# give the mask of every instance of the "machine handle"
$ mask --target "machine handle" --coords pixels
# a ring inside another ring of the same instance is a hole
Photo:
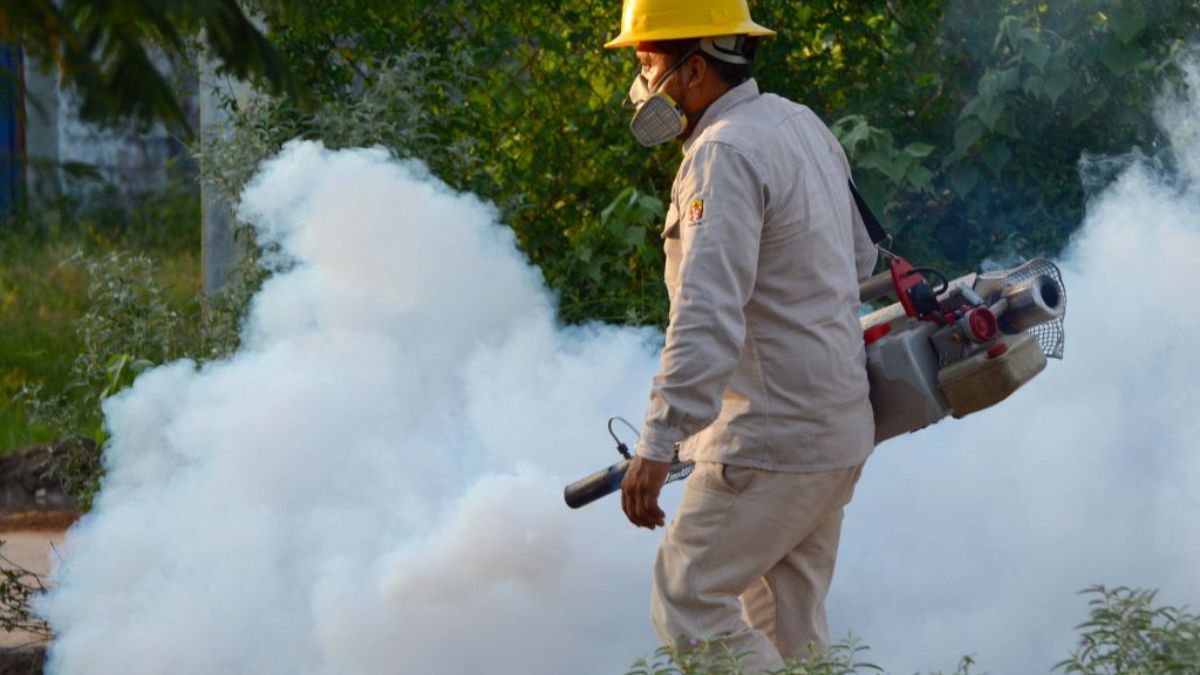
[[[882,297],[895,291],[892,276],[890,270],[886,270],[860,282],[860,302],[865,304]]]

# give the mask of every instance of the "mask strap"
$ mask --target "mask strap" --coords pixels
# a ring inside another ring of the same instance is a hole
[[[689,58],[700,50],[700,45],[698,44],[692,47],[683,54],[659,80],[658,85],[652,89],[652,93],[658,93],[669,80],[686,62]]]

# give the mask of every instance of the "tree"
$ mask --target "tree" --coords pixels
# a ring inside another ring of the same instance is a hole
[[[106,124],[125,118],[143,125],[160,122],[176,126],[189,135],[192,131],[168,72],[158,65],[158,55],[175,67],[189,63],[197,39],[224,70],[235,77],[252,80],[272,93],[297,97],[303,94],[292,74],[273,46],[234,0],[81,0],[21,0],[0,6],[0,39],[17,45],[41,62],[58,66],[63,83],[74,87],[81,96],[81,118]],[[274,3],[276,11],[284,11],[290,4],[281,0]],[[0,71],[0,77],[13,78],[15,73]]]
[[[1122,153],[1157,142],[1152,106],[1161,85],[1172,77],[1184,45],[1200,31],[1200,7],[1189,0],[1087,0],[1076,3],[1045,3],[1032,0],[918,0],[902,3],[886,0],[759,0],[750,4],[755,17],[780,33],[763,42],[755,68],[761,87],[806,104],[832,125],[851,158],[860,187],[907,257],[954,272],[976,268],[987,256],[1054,255],[1081,220],[1085,197],[1077,165],[1083,152]],[[635,71],[630,53],[600,48],[619,28],[620,0],[545,0],[531,13],[524,4],[484,0],[391,0],[311,0],[302,14],[262,9],[273,42],[320,102],[370,97],[398,56],[425,70],[404,93],[417,103],[407,135],[386,124],[376,140],[402,155],[424,158],[443,181],[496,202],[523,249],[558,294],[562,319],[662,324],[667,306],[660,279],[661,245],[658,234],[665,196],[679,159],[676,145],[646,151],[631,141],[621,102]],[[292,135],[319,137],[330,132],[329,116],[282,103],[253,124],[274,131],[274,148]],[[363,134],[342,134],[340,140],[371,143]]]

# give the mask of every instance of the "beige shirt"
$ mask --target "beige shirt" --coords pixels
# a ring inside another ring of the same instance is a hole
[[[704,114],[684,148],[684,158],[676,178],[663,234],[666,257],[665,279],[671,302],[665,344],[637,454],[660,461],[670,461],[679,442],[681,458],[792,472],[833,470],[859,464],[872,452],[874,432],[859,315],[858,281],[871,273],[877,257],[848,189],[849,166],[839,142],[810,109],[772,94],[761,95],[753,79],[726,92]]]

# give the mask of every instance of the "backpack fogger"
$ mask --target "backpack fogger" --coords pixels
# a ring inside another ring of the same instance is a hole
[[[915,267],[880,244],[888,238],[852,183],[851,190],[869,234],[886,261],[889,269],[860,283],[860,300],[867,304],[894,293],[898,302],[862,317],[871,403],[874,411],[876,443],[929,426],[948,416],[961,418],[999,403],[1046,368],[1047,358],[1062,358],[1065,336],[1063,326],[1067,296],[1060,271],[1052,262],[1037,259],[1008,270],[971,274],[949,281],[935,270]],[[563,494],[569,507],[578,508],[618,490],[632,458],[627,447],[617,439],[617,449],[626,459],[567,486]],[[692,463],[675,461],[666,482],[681,480],[691,473]],[[934,277],[941,283],[936,288],[927,277]]]

